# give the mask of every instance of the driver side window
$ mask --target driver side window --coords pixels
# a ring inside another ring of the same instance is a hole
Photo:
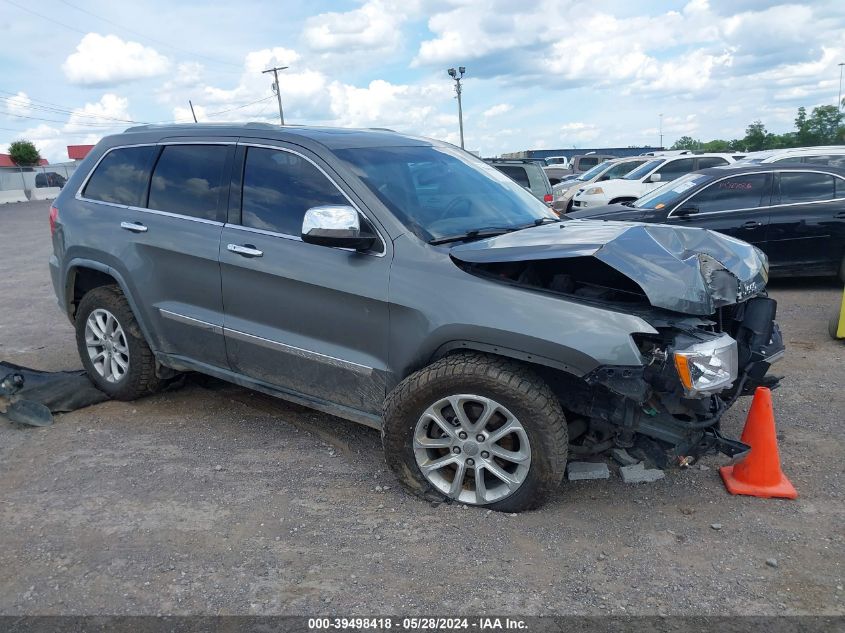
[[[695,195],[681,206],[697,208],[699,213],[755,208],[768,203],[768,196],[770,188],[771,174],[759,173],[732,177],[713,183]]]
[[[661,175],[660,182],[668,182],[693,171],[694,163],[694,159],[681,159],[677,160],[671,161],[655,172]]]

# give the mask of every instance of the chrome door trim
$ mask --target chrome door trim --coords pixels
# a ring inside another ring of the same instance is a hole
[[[314,166],[342,195],[354,209],[364,217],[372,226],[378,237],[382,247],[381,252],[362,252],[361,255],[384,257],[387,252],[387,243],[380,231],[377,223],[355,203],[331,175],[326,172],[322,167],[309,157],[298,151],[285,147],[240,140],[236,145],[247,147],[253,147],[287,152],[305,160]],[[228,227],[257,232],[266,235],[301,241],[301,236],[296,236],[270,231],[255,229],[238,224],[227,223]],[[352,252],[359,252],[352,249],[338,248],[335,250],[342,250]]]
[[[215,334],[223,335],[223,330],[222,326],[174,312],[163,308],[159,308],[159,312],[161,316],[167,319],[187,325],[198,327],[198,328],[209,331]]]
[[[223,329],[224,336],[270,349],[283,352],[309,360],[344,369],[366,376],[372,375],[373,368],[368,366],[293,346],[273,340],[225,327]]]
[[[771,209],[783,207],[800,206],[815,204],[825,204],[835,202],[845,202],[845,198],[836,198],[828,200],[822,200],[806,202],[773,204],[756,207],[730,209],[726,210],[697,213],[691,216],[678,216],[674,215],[675,211],[681,208],[683,204],[699,193],[713,185],[729,178],[745,176],[757,174],[770,174],[774,177],[775,172],[779,172],[778,168],[771,171],[760,171],[737,174],[730,174],[712,182],[705,187],[690,195],[680,203],[667,215],[667,219],[671,217],[699,217],[701,216],[754,210],[761,209]],[[785,173],[813,173],[827,175],[845,181],[845,180],[838,175],[811,169],[796,170],[789,170]],[[772,191],[772,197],[774,197],[774,191]]]

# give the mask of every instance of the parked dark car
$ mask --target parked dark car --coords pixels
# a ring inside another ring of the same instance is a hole
[[[36,174],[35,179],[35,187],[38,188],[57,187],[61,188],[66,184],[67,180],[65,177],[55,172],[41,172]]]
[[[620,204],[600,206],[571,212],[566,217],[662,223],[711,229],[741,239],[758,247],[768,256],[772,276],[839,275],[845,282],[845,170],[821,165],[770,164],[761,166],[735,165],[707,169],[685,175],[650,192],[628,206]]]
[[[95,385],[116,399],[129,400],[153,393],[181,372],[196,371],[380,429],[387,464],[410,492],[427,500],[449,500],[511,512],[537,507],[561,485],[568,455],[587,457],[636,442],[670,460],[717,450],[735,457],[750,447],[721,433],[720,418],[737,398],[773,381],[764,374],[784,350],[775,319],[776,303],[765,296],[766,260],[756,248],[713,232],[677,227],[609,222],[564,222],[522,187],[489,164],[449,144],[385,131],[273,126],[257,124],[142,126],[103,139],[86,157],[49,210],[53,251],[49,266],[58,303],[74,326],[81,361]]]
[[[542,167],[542,162],[537,159],[485,159],[486,162],[511,178],[527,190],[531,192],[536,198],[549,206],[553,204],[552,186]]]

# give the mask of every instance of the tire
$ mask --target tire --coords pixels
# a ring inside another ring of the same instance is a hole
[[[155,360],[126,299],[118,287],[109,285],[96,288],[84,295],[77,308],[75,323],[78,352],[89,377],[96,386],[111,397],[120,400],[133,400],[157,391],[161,383],[155,372]],[[110,356],[115,358],[114,364],[105,362]],[[104,330],[109,333],[103,337],[96,333]],[[115,326],[108,319],[109,314],[114,320]],[[104,329],[100,323],[108,324]],[[94,322],[89,326],[91,318]]]
[[[387,397],[384,408],[383,445],[387,464],[410,493],[430,501],[454,501],[505,512],[518,512],[538,508],[560,485],[564,476],[568,447],[567,425],[560,403],[546,383],[525,366],[513,360],[472,352],[450,355],[407,377]],[[459,468],[458,462],[431,471],[427,479],[421,467],[452,459],[463,460],[465,471],[456,495],[454,485]],[[459,421],[453,402],[464,410],[463,420],[480,425],[482,414],[492,411],[487,424],[473,430]],[[515,430],[496,440],[497,433],[507,432],[506,425]],[[462,429],[478,435],[458,437]],[[505,480],[494,473],[493,468],[508,475]],[[432,411],[439,412],[439,423],[433,419]],[[484,488],[478,487],[479,475]],[[457,446],[461,455],[453,454]],[[452,424],[451,431],[444,424]]]

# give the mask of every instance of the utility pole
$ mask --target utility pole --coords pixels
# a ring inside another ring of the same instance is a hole
[[[189,104],[193,118],[195,123],[197,123],[197,118],[191,101],[189,98]]]
[[[447,71],[449,75],[455,82],[455,90],[457,95],[459,119],[460,143],[461,148],[464,149],[464,136],[462,112],[462,101],[461,97],[462,93],[461,79],[466,71],[465,67],[462,66],[458,68],[457,73],[455,68],[451,68]]]
[[[663,115],[661,112],[659,115],[659,136],[660,140],[659,145],[660,149],[663,149],[663,133],[662,129],[663,119]]]
[[[264,74],[272,72],[274,76],[274,82],[271,87],[276,94],[278,103],[280,120],[281,125],[284,126],[284,119],[282,103],[278,78],[278,71],[284,70],[288,68],[286,65],[282,67],[276,67],[263,71],[262,74]]]
[[[837,108],[840,112],[842,108],[842,89],[843,71],[843,67],[845,67],[845,63],[839,63],[838,65],[840,69],[839,88],[839,93],[837,103]]]

